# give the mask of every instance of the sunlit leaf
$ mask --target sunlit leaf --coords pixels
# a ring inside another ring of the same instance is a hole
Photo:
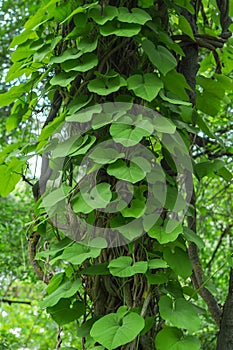
[[[133,75],[129,77],[127,81],[129,89],[134,91],[135,95],[150,102],[156,97],[163,86],[163,84],[156,74],[151,73],[147,73],[143,75],[136,74],[138,75]]]
[[[98,342],[107,348],[113,350],[120,346],[128,343],[135,339],[136,337],[145,326],[145,322],[143,318],[133,311],[127,314],[122,316],[118,313],[112,313],[101,318],[95,322],[91,329],[90,335]],[[106,329],[108,330],[106,333]]]

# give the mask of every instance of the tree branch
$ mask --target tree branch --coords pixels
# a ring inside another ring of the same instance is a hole
[[[29,301],[24,301],[14,300],[3,298],[1,300],[0,298],[0,302],[7,303],[10,305],[13,304],[22,304],[31,305],[31,302]]]
[[[222,241],[225,236],[230,233],[230,229],[233,225],[230,225],[226,227],[222,233],[219,238],[216,246],[208,263],[207,264],[207,268],[210,269],[211,267],[211,265],[219,248],[220,248]]]

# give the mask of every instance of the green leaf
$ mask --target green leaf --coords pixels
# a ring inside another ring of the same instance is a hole
[[[104,25],[107,21],[112,21],[118,15],[118,11],[117,7],[108,5],[103,7],[99,5],[96,6],[89,10],[88,14],[96,23],[100,25]]]
[[[52,307],[47,307],[47,311],[51,316],[56,323],[60,326],[64,325],[80,318],[85,312],[85,305],[80,301],[75,301],[72,305],[70,299],[61,299],[57,304]]]
[[[13,102],[15,102],[18,97],[23,93],[28,92],[30,89],[30,87],[26,88],[28,87],[24,84],[23,84],[16,86],[12,86],[7,92],[3,93],[0,94],[0,107],[9,105]]]
[[[193,231],[187,227],[183,227],[183,233],[184,235],[187,240],[195,243],[199,249],[203,249],[205,246],[205,244],[203,240]]]
[[[190,333],[197,331],[200,327],[200,320],[197,312],[190,302],[187,301],[183,298],[179,298],[174,301],[168,296],[161,296],[159,303],[159,309],[161,317],[165,320],[169,322],[173,325],[179,328],[183,328],[187,329]]]
[[[175,4],[176,4],[181,7],[185,8],[187,10],[192,14],[196,13],[195,12],[195,10],[193,6],[191,5],[189,0],[174,0]]]
[[[25,162],[23,161],[18,160],[16,157],[12,157],[11,161],[6,164],[4,164],[0,165],[0,196],[5,197],[11,193],[14,189],[17,183],[21,180],[21,175],[22,177]]]
[[[110,227],[114,228],[112,229],[116,228],[118,232],[119,232],[123,235],[126,240],[130,241],[130,242],[137,238],[139,238],[143,233],[143,227],[140,221],[138,220],[134,220],[131,222],[124,222],[122,226],[120,226],[121,222],[119,222],[119,227],[114,221],[114,225]],[[112,219],[111,223],[111,225],[113,221]]]
[[[51,307],[58,303],[59,300],[63,298],[69,298],[73,296],[80,288],[82,284],[80,279],[75,279],[77,280],[71,281],[70,280],[63,283],[53,292],[45,297],[43,301],[40,304],[41,308],[50,307]]]
[[[90,319],[89,319],[79,327],[78,328],[76,333],[77,335],[77,337],[89,337],[90,335],[90,330],[92,326],[99,318],[100,317],[95,316]]]
[[[142,8],[148,8],[154,6],[154,0],[138,0],[138,6]]]
[[[161,31],[157,32],[157,27],[155,22],[154,24],[151,20],[151,22],[148,22],[147,25],[155,34],[158,34],[160,43],[161,42],[164,43],[167,48],[173,51],[182,57],[185,56],[185,55],[180,45],[172,40],[171,37],[168,32]]]
[[[58,85],[62,87],[66,87],[67,86],[77,77],[77,73],[75,72],[70,72],[68,73],[64,72],[60,72],[51,79],[50,82],[51,85]]]
[[[164,244],[175,241],[179,235],[183,232],[182,224],[174,220],[170,219],[171,220],[165,220],[163,226],[158,225],[160,224],[156,224],[148,231],[148,235],[153,238],[157,239],[160,244]]]
[[[87,153],[87,152],[95,142],[96,141],[96,137],[94,136],[88,136],[87,142],[73,152],[71,154],[72,157],[79,155],[82,155]]]
[[[192,28],[190,24],[187,19],[183,16],[181,16],[183,15],[179,16],[179,30],[180,28],[182,32],[186,34],[194,41],[195,41],[195,39],[193,33]]]
[[[73,198],[72,203],[72,208],[75,213],[82,213],[87,214],[92,212],[93,210],[93,208],[89,205],[87,203],[84,199],[80,192]]]
[[[9,48],[13,48],[17,45],[19,45],[27,41],[28,40],[35,40],[39,38],[36,32],[30,29],[24,29],[24,31],[20,34],[14,37],[9,47]]]
[[[158,334],[155,341],[156,347],[157,350],[188,350],[186,349],[193,350],[200,350],[200,346],[201,346],[200,342],[196,337],[188,335],[184,335],[182,331],[180,329],[173,327],[167,327],[158,333]]]
[[[112,112],[108,113],[109,112],[102,112],[104,113],[100,113],[93,118],[92,123],[92,127],[95,131],[96,130],[113,122],[113,116]]]
[[[178,97],[183,100],[188,101],[185,103],[189,103],[189,97],[186,90],[189,89],[190,91],[190,87],[187,82],[183,75],[184,74],[179,73],[174,69],[170,71],[166,74],[167,75],[161,77],[162,80],[164,84],[165,89],[172,92],[173,93]],[[180,101],[179,104],[181,104]]]
[[[155,322],[154,317],[148,317],[146,318],[145,319],[145,326],[141,333],[139,334],[143,335],[147,334],[152,328],[155,324]]]
[[[43,206],[50,215],[51,215],[51,212],[52,208],[56,207],[57,204],[62,201],[68,196],[71,189],[71,187],[64,185],[62,185],[62,186],[45,195],[39,207],[39,208],[43,208]]]
[[[142,139],[144,137],[151,135],[154,129],[152,123],[146,120],[145,120],[140,123],[135,123],[135,125],[129,125],[124,123],[116,122],[118,123],[113,123],[110,128],[110,133],[114,140],[117,142],[121,143],[123,146],[128,147],[133,146],[139,143]]]
[[[156,97],[163,86],[163,82],[159,79],[157,75],[152,73],[147,73],[143,75],[138,75],[140,74],[130,76],[127,80],[128,88],[129,90],[133,90],[136,96],[140,97],[150,102]]]
[[[198,114],[194,117],[196,117],[196,123],[205,134],[211,138],[215,139],[217,138],[215,134],[210,130],[206,122],[205,121],[204,116],[200,116],[200,114]]]
[[[152,259],[148,261],[148,268],[151,269],[167,268],[168,266],[166,262],[167,261],[165,261],[161,259]]]
[[[55,39],[50,42],[49,40],[47,44],[43,44],[43,46],[36,51],[33,56],[33,61],[36,62],[43,62],[47,64],[54,49],[62,39],[62,36],[57,36]]]
[[[54,149],[52,153],[52,159],[61,157],[62,158],[72,154],[73,153],[77,150],[81,148],[87,141],[88,139],[88,135],[83,136],[85,137],[80,137],[77,135],[75,135],[64,141],[57,144]]]
[[[232,172],[231,172],[225,167],[223,167],[216,171],[216,174],[221,177],[225,180],[229,182],[230,181],[232,180],[233,176]]]
[[[146,275],[148,282],[150,285],[163,284],[169,281],[166,271],[156,271],[158,272],[151,274],[153,273],[147,272]]]
[[[145,11],[139,8],[135,8],[131,9],[131,12],[129,12],[128,8],[124,7],[119,7],[118,10],[118,16],[117,16],[119,21],[122,22],[137,24],[144,25],[147,21],[152,20],[151,16]]]
[[[88,84],[88,89],[90,92],[94,92],[99,95],[104,96],[106,96],[110,94],[119,90],[122,86],[126,86],[126,82],[125,79],[118,75],[117,77],[107,79],[99,78],[91,80]]]
[[[78,50],[82,51],[82,53],[94,52],[92,51],[96,50],[98,43],[98,37],[97,37],[93,40],[92,38],[84,37],[82,38],[81,38],[77,45]]]
[[[134,340],[144,327],[145,323],[144,319],[135,312],[131,312],[123,316],[118,313],[112,313],[102,317],[102,318],[95,322],[91,329],[90,333],[94,340],[98,342],[108,349],[111,350],[115,349],[120,346],[128,343]]]
[[[101,209],[106,208],[106,207],[111,200],[112,196],[111,188],[110,190],[111,185],[103,182],[103,183],[98,184],[91,189],[91,191],[85,192],[85,190],[84,189],[75,196],[73,200],[73,210],[76,212],[90,213],[92,210],[97,209]]]
[[[30,49],[29,45],[25,45],[23,46],[18,46],[16,50],[12,53],[11,58],[12,62],[14,62],[14,63],[19,61],[23,61],[25,58],[29,58],[33,55],[35,51],[31,48]]]
[[[49,63],[51,64],[56,63],[61,63],[65,62],[69,60],[75,60],[79,58],[83,55],[83,52],[81,52],[74,48],[70,48],[66,50],[59,56],[53,56],[50,61]]]
[[[125,154],[124,153],[120,153],[115,149],[111,147],[103,146],[99,145],[87,156],[90,158],[95,162],[98,164],[109,164],[114,163],[117,159],[122,158],[124,158]]]
[[[100,255],[101,249],[102,248],[97,248],[83,245],[78,243],[74,243],[73,245],[64,249],[63,253],[58,257],[73,264],[78,265],[82,264],[86,259],[92,258],[96,258]]]
[[[191,103],[189,102],[184,101],[176,99],[177,98],[170,98],[166,96],[165,95],[163,92],[164,91],[160,91],[159,95],[163,100],[168,102],[172,104],[179,105],[187,106],[191,107]]]
[[[83,55],[82,56],[79,60],[68,60],[63,63],[61,65],[65,72],[76,71],[81,72],[85,72],[92,69],[94,67],[98,64],[98,59],[96,55],[92,53],[87,53]]]
[[[142,43],[142,47],[149,59],[154,66],[159,69],[159,70],[164,76],[170,71],[177,66],[177,62],[175,58],[170,52],[170,51],[163,46],[159,45],[156,48],[152,41],[145,39]]]
[[[141,28],[141,26],[137,24],[129,23],[125,23],[115,20],[111,21],[106,22],[103,26],[100,26],[100,34],[104,36],[115,35],[121,37],[121,36],[126,37],[132,37],[136,35],[140,32]]]
[[[176,187],[172,186],[167,186],[167,193],[165,205],[165,208],[168,209],[173,210],[171,211],[179,213],[178,212],[185,209],[187,207],[187,203],[185,199],[184,199],[182,195]]]
[[[200,93],[202,92],[197,92],[196,99],[196,105],[197,109],[208,115],[215,117],[219,112],[221,108],[221,99],[217,97],[210,93],[206,92]]]
[[[130,257],[123,256],[116,259],[111,260],[111,261],[108,266],[110,272],[113,276],[122,277],[129,277],[134,275],[138,273],[145,273],[148,267],[148,263],[146,261],[142,261],[136,262],[132,264],[133,259]]]
[[[65,247],[70,246],[73,242],[70,238],[66,237],[59,242],[55,244],[52,244],[51,248],[47,250],[43,250],[39,252],[37,252],[36,257],[36,259],[45,258],[43,257],[53,256],[60,252],[64,250]],[[53,279],[53,276],[52,279],[51,278],[50,283]],[[55,274],[54,278],[56,276]],[[47,293],[51,294],[50,293],[50,292]],[[48,291],[48,287],[47,290]]]
[[[219,100],[223,98],[225,94],[225,87],[223,83],[219,80],[216,79],[216,77],[206,77],[202,75],[199,75],[197,78],[197,82],[202,88],[206,93],[211,95],[214,97],[218,98]]]
[[[127,165],[126,161],[122,160],[119,160],[114,163],[108,166],[107,173],[112,176],[114,176],[119,179],[131,182],[131,183],[135,183],[143,179],[146,175],[145,171],[138,166],[138,165],[131,161],[129,165]]]
[[[120,211],[124,217],[132,217],[137,218],[141,217],[144,213],[146,209],[145,201],[143,200],[137,199],[133,199],[127,207]]]
[[[72,115],[70,115],[66,117],[66,121],[69,122],[85,123],[91,120],[92,119],[94,114],[98,114],[101,113],[102,109],[102,106],[97,104],[92,106],[91,106],[80,111],[79,112]]]
[[[63,272],[59,273],[54,274],[50,280],[46,290],[48,294],[50,294],[55,291],[62,282],[63,281],[65,277],[65,273]]]
[[[176,247],[172,251],[168,246],[164,251],[163,255],[169,266],[173,269],[175,273],[185,279],[189,277],[192,273],[192,264],[189,258],[187,253],[180,248]]]
[[[68,105],[68,117],[76,113],[80,110],[86,106],[90,103],[92,99],[92,95],[88,97],[87,95],[81,95],[76,98],[72,99],[72,100]]]
[[[65,22],[73,17],[77,14],[85,12],[86,10],[98,4],[98,2],[94,2],[91,4],[87,4],[82,7],[78,7],[69,14],[70,15],[66,17],[63,21],[64,22],[59,23],[61,24],[65,23]]]
[[[170,134],[174,134],[176,130],[176,127],[174,123],[170,120],[164,117],[160,116],[156,116],[153,118],[153,122],[156,132],[160,132]]]
[[[219,159],[213,159],[215,160],[211,160],[198,163],[194,165],[194,170],[196,175],[199,180],[208,175],[221,169],[222,167],[223,169],[225,165],[224,161],[223,161]]]
[[[81,270],[80,273],[80,274],[85,275],[94,275],[92,276],[99,275],[109,275],[110,273],[108,267],[108,263],[102,263],[98,264],[95,264],[91,266]]]

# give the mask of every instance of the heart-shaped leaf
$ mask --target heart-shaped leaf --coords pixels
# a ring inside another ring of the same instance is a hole
[[[60,72],[51,79],[50,82],[51,85],[58,85],[64,87],[68,86],[76,77],[78,73],[74,72],[70,72],[68,73],[64,72]]]
[[[145,211],[146,207],[145,206],[145,200],[135,199],[133,199],[130,203],[130,205],[122,210],[121,211],[122,215],[125,217],[132,217],[137,218],[141,216],[142,216]]]
[[[146,172],[138,166],[138,165],[131,161],[129,165],[127,165],[126,161],[120,160],[119,160],[114,163],[108,166],[108,167],[107,171],[109,175],[114,176],[119,179],[131,182],[131,183],[135,183],[141,180],[146,176]]]
[[[167,268],[168,266],[166,262],[167,261],[165,261],[161,259],[152,259],[148,261],[148,265],[149,269],[156,269],[163,268]]]
[[[118,11],[117,7],[112,6],[108,6],[108,5],[103,7],[99,5],[96,6],[89,10],[88,14],[96,23],[100,25],[104,25],[107,21],[111,21],[118,15]]]
[[[110,133],[115,141],[121,143],[123,146],[128,147],[133,146],[137,144],[141,141],[143,137],[151,135],[153,131],[153,125],[147,121],[145,120],[140,126],[134,125],[130,125],[122,123],[115,123],[111,125],[110,129]]]
[[[66,248],[65,248],[63,253],[59,257],[59,258],[69,262],[76,265],[82,264],[86,259],[91,258],[95,258],[99,256],[101,251],[101,248],[92,247],[83,245],[78,243],[76,243],[71,246]]]
[[[50,307],[51,307],[58,303],[58,301],[62,298],[69,298],[73,296],[80,288],[82,284],[80,279],[77,279],[73,281],[66,281],[59,286],[55,291],[45,297],[43,301],[40,304],[41,308]]]
[[[94,187],[88,192],[84,192],[84,189],[83,191],[78,193],[76,197],[74,198],[72,203],[73,205],[73,210],[76,212],[90,213],[92,210],[105,208],[111,200],[112,196],[112,193],[110,189],[110,184],[106,183],[101,183],[99,184],[98,184]]]
[[[100,26],[100,34],[104,36],[113,35],[127,37],[131,37],[136,35],[140,32],[141,28],[141,26],[137,24],[131,23],[125,23],[115,20],[111,21],[106,22],[103,26]]]
[[[193,350],[200,350],[200,346],[201,346],[200,342],[196,337],[188,335],[184,335],[182,331],[180,329],[173,327],[167,327],[158,333],[158,334],[155,341],[156,347],[157,350],[188,350],[186,349]]]
[[[160,71],[164,76],[170,71],[177,66],[177,62],[175,58],[170,51],[163,46],[159,45],[156,48],[153,42],[147,39],[144,39],[142,43],[142,47],[144,51],[147,55],[150,61],[153,63],[155,67],[159,69]]]
[[[47,311],[58,325],[62,326],[63,325],[71,322],[78,319],[79,318],[85,313],[85,305],[80,301],[75,301],[72,305],[70,299],[61,299],[57,304],[52,307],[47,307]]]
[[[76,122],[85,123],[91,120],[94,115],[96,114],[98,115],[102,110],[102,106],[100,105],[94,105],[84,109],[80,110],[79,112],[69,116],[67,116],[66,121],[69,122]]]
[[[131,313],[121,315],[118,313],[112,313],[105,316],[95,322],[91,329],[90,333],[94,340],[101,344],[109,350],[115,349],[134,340],[144,327],[145,325],[145,321],[141,316],[134,312],[129,312]]]
[[[159,224],[155,224],[148,232],[148,235],[153,238],[156,238],[160,244],[166,244],[166,243],[175,241],[178,236],[183,232],[182,224],[174,220],[165,220],[164,224],[161,227]]]
[[[225,165],[224,161],[223,161],[219,159],[213,159],[215,160],[211,160],[202,162],[195,164],[194,169],[198,179],[200,179],[224,167]]]
[[[184,278],[185,279],[191,275],[192,271],[192,265],[187,253],[180,248],[176,247],[173,251],[168,247],[164,249],[164,258],[167,262],[170,267],[174,270],[176,274]]]
[[[119,7],[118,10],[118,17],[117,15],[118,20],[122,22],[138,24],[143,25],[148,21],[152,19],[150,15],[145,11],[139,8],[135,8],[131,9],[131,12],[129,12],[128,8],[124,7]]]
[[[114,92],[118,91],[121,87],[126,85],[126,83],[125,79],[119,76],[115,76],[117,77],[107,79],[99,78],[91,80],[88,85],[88,89],[90,92],[94,92],[99,95],[104,96],[106,96]]]
[[[97,48],[98,42],[98,37],[94,39],[90,38],[82,37],[84,38],[81,38],[77,45],[77,48],[84,53],[91,52],[92,52]]]
[[[65,72],[75,71],[80,72],[85,72],[91,69],[97,65],[98,63],[98,59],[96,55],[92,53],[87,53],[81,56],[79,60],[68,60],[63,63],[62,64],[62,68],[63,68]]]
[[[117,159],[122,158],[124,157],[124,153],[120,153],[115,149],[111,147],[103,147],[100,145],[101,146],[97,146],[89,155],[89,159],[90,158],[94,161],[99,164],[110,164],[116,161]]]
[[[150,102],[157,96],[159,92],[163,87],[163,82],[159,79],[157,75],[153,73],[147,73],[143,75],[137,74],[132,76],[127,79],[128,87],[129,90],[133,90],[136,96],[137,96]]]
[[[118,232],[120,232],[128,241],[132,241],[137,238],[141,236],[143,233],[143,227],[141,221],[138,219],[137,219],[125,224],[119,221],[119,227],[116,222],[114,222],[114,226],[112,227],[113,229],[116,228]],[[112,224],[112,221],[111,222]]]
[[[83,54],[83,52],[81,52],[74,48],[71,48],[66,50],[59,56],[53,56],[51,60],[50,61],[51,65],[53,63],[62,63],[68,60],[74,60],[82,56]]]
[[[186,328],[189,332],[193,332],[197,331],[200,327],[200,320],[198,314],[196,310],[192,305],[192,304],[183,298],[179,298],[173,301],[170,297],[166,296],[161,296],[159,303],[159,308],[161,317],[165,320],[171,322],[175,326],[179,328]]]
[[[132,264],[132,259],[133,258],[124,256],[116,259],[114,259],[109,263],[108,267],[111,274],[115,276],[122,277],[129,277],[134,275],[138,273],[145,273],[148,267],[148,263],[146,261],[142,261],[136,262]]]

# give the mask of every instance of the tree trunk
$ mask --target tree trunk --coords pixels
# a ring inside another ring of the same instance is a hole
[[[230,274],[229,288],[227,297],[224,306],[221,323],[219,335],[218,333],[217,347],[217,350],[232,350],[233,348],[233,269],[231,269]]]

